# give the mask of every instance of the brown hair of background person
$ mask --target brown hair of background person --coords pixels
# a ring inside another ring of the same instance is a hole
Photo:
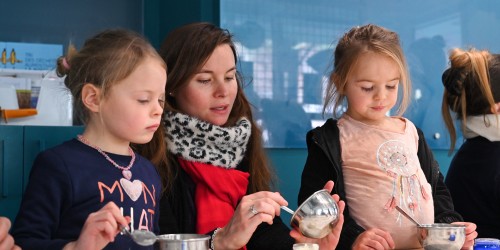
[[[490,78],[500,79],[500,67],[494,67],[491,65],[500,65],[500,60],[498,56],[494,56],[487,51],[474,49],[464,50],[456,48],[450,52],[450,68],[443,73],[442,80],[445,88],[443,96],[442,109],[442,114],[447,128],[450,134],[451,145],[450,143],[450,155],[455,148],[457,136],[456,130],[454,126],[454,120],[451,115],[450,111],[456,112],[456,119],[460,120],[462,125],[463,131],[468,116],[474,116],[490,114],[497,114],[495,103],[500,101],[500,85],[490,85]]]

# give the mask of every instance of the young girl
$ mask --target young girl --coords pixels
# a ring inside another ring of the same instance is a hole
[[[243,92],[241,79],[236,68],[237,62],[235,47],[231,36],[227,31],[208,23],[195,23],[180,27],[169,34],[163,44],[160,53],[167,63],[169,79],[166,88],[167,96],[165,110],[166,143],[168,147],[167,161],[157,163],[166,173],[169,184],[161,203],[160,229],[162,233],[198,233],[211,235],[211,249],[291,249],[295,241],[290,235],[290,230],[280,219],[280,206],[288,204],[279,193],[270,192],[271,174],[262,144],[261,132],[253,119],[250,105]],[[320,240],[307,239],[294,230],[291,235],[299,241],[317,241],[323,249],[331,249],[336,246],[342,224],[342,218],[331,234]],[[320,186],[331,190],[333,183],[325,181],[326,186]],[[343,201],[338,206],[343,210]]]
[[[109,30],[100,33],[86,41],[80,52],[74,51],[58,60],[57,72],[61,76],[66,76],[65,83],[73,95],[75,109],[79,111],[80,118],[86,125],[84,132],[76,138],[41,153],[37,157],[32,168],[28,185],[13,228],[13,235],[17,243],[24,249],[135,249],[144,249],[134,243],[128,235],[118,235],[121,226],[127,226],[134,230],[147,230],[159,233],[158,223],[161,180],[154,166],[146,159],[135,153],[130,147],[130,143],[147,143],[161,124],[166,80],[166,67],[162,59],[148,42],[138,34],[123,30]]]
[[[404,249],[421,247],[417,238],[415,225],[399,213],[394,207],[399,206],[410,214],[422,224],[438,222],[450,223],[462,220],[461,216],[453,210],[452,202],[432,153],[425,142],[423,134],[408,120],[399,116],[386,116],[397,103],[399,115],[403,113],[408,104],[410,89],[410,83],[404,56],[396,33],[375,25],[367,25],[351,29],[339,41],[335,51],[334,69],[331,75],[326,97],[324,111],[333,102],[335,111],[340,110],[345,99],[347,108],[338,121],[330,119],[322,126],[310,131],[307,136],[308,156],[302,175],[301,187],[298,200],[300,204],[327,180],[335,180],[335,191],[346,203],[345,223],[339,244],[339,249],[386,249],[393,248]],[[465,222],[467,237],[464,247],[471,247],[476,234],[474,224]],[[398,103],[398,92],[403,94]]]
[[[452,66],[445,71],[442,78],[445,89],[443,99],[442,113],[451,138],[450,154],[454,150],[456,138],[456,131],[450,110],[453,111],[456,120],[460,121],[462,133],[466,139],[453,158],[446,179],[446,183],[453,198],[453,202],[456,209],[467,220],[478,224],[478,233],[480,237],[498,238],[500,234],[500,206],[497,195],[494,195],[500,183],[498,177],[500,173],[500,157],[500,119],[499,115],[500,109],[500,55],[474,49],[465,50],[455,49],[451,51],[449,58]]]

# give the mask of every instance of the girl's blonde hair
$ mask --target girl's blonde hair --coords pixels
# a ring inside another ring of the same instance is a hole
[[[406,110],[410,102],[411,90],[411,82],[409,76],[407,64],[400,44],[400,40],[397,33],[376,25],[370,24],[359,27],[354,27],[342,36],[337,45],[334,54],[334,60],[333,69],[329,77],[323,110],[323,115],[329,107],[333,106],[333,117],[338,118],[341,113],[336,111],[341,107],[345,99],[345,90],[348,79],[359,58],[368,51],[387,56],[395,61],[399,67],[401,90],[402,95],[399,99],[399,106],[395,115],[402,115]]]
[[[456,113],[456,119],[461,121],[461,128],[464,132],[467,116],[476,116],[497,113],[495,108],[495,103],[500,101],[500,57],[497,55],[494,56],[485,50],[478,50],[474,48],[466,50],[455,48],[450,51],[450,67],[443,72],[442,79],[445,88],[443,96],[442,107],[442,115],[449,133],[451,142],[449,154],[451,154],[455,148],[456,138],[456,132],[450,110]]]
[[[86,124],[89,117],[88,111],[85,107],[81,99],[81,92],[85,84],[89,83],[100,88],[105,96],[112,84],[117,82],[126,78],[147,58],[156,58],[163,66],[166,70],[166,65],[162,59],[148,41],[139,34],[128,30],[118,29],[116,30],[105,30],[86,40],[81,50],[77,51],[73,45],[69,46],[67,55],[58,57],[56,73],[61,77],[66,76],[64,83],[70,91],[73,97],[75,114],[74,120],[78,123]]]
[[[152,58],[156,60],[166,69],[166,65],[155,49],[144,37],[139,34],[132,31],[121,29],[114,30],[105,30],[86,40],[82,49],[78,51],[70,44],[67,55],[58,58],[56,71],[59,77],[65,76],[64,83],[70,91],[73,97],[74,117],[74,122],[78,124],[87,124],[89,117],[89,112],[83,103],[81,98],[82,90],[85,84],[91,84],[101,89],[104,97],[114,83],[118,82],[126,78],[145,60]],[[150,143],[142,146],[136,145],[131,146],[141,154],[148,154],[149,158],[154,160],[165,159],[166,147],[163,141],[164,136],[163,125],[155,133]],[[161,173],[162,170],[156,167]]]

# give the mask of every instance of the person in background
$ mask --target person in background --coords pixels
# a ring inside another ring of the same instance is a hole
[[[0,217],[0,249],[4,250],[20,250],[20,246],[15,245],[13,237],[9,234],[9,231],[11,224],[9,219],[5,217]]]
[[[452,201],[431,151],[428,147],[421,131],[414,126],[412,122],[401,116],[409,103],[410,82],[404,57],[397,33],[373,24],[369,24],[349,30],[339,41],[334,52],[334,68],[330,76],[325,102],[324,111],[333,103],[333,111],[342,110],[342,105],[346,104],[346,112],[333,115],[339,120],[328,119],[324,125],[310,131],[307,135],[308,155],[302,176],[298,202],[301,203],[327,180],[332,180],[336,183],[334,191],[346,202],[345,221],[340,238],[339,249],[400,249],[421,248],[414,224],[395,209],[397,205],[423,224],[431,224],[436,222],[465,224],[467,236],[463,248],[471,247],[477,234],[475,224],[462,222],[462,217],[454,211]],[[387,116],[397,104],[397,116]],[[398,99],[398,93],[403,94]]]
[[[451,66],[444,71],[442,78],[445,89],[442,102],[442,114],[451,138],[450,153],[454,152],[457,133],[456,130],[460,129],[466,139],[454,156],[450,164],[445,183],[449,188],[455,208],[462,215],[465,220],[475,222],[478,227],[477,231],[480,238],[500,238],[500,198],[499,194],[500,190],[500,123],[500,63],[500,55],[473,48],[466,50],[457,48],[450,51],[449,57]],[[455,120],[457,120],[460,127],[455,129]]]
[[[151,151],[145,153],[162,172],[166,190],[161,202],[160,229],[162,234],[173,233],[194,233],[211,235],[210,249],[292,249],[295,239],[299,242],[319,242],[321,249],[333,249],[337,244],[342,223],[342,216],[332,233],[319,240],[306,238],[296,231],[291,231],[280,219],[280,207],[289,204],[279,193],[270,191],[272,182],[272,173],[264,152],[260,130],[253,118],[251,107],[243,91],[243,83],[237,69],[237,58],[232,36],[228,31],[208,23],[194,23],[177,28],[168,34],[159,52],[167,64],[169,78],[166,88],[166,100],[164,116],[166,134],[165,141],[168,151],[164,158],[155,157]],[[325,181],[320,188],[333,189],[333,182]],[[342,213],[344,203],[335,195]]]
[[[166,65],[153,47],[142,36],[131,31],[117,29],[103,31],[88,39],[80,51],[70,50],[68,55],[58,59],[57,72],[59,76],[65,76],[64,83],[72,93],[75,109],[79,110],[80,118],[85,124],[84,132],[73,139],[40,153],[35,160],[21,206],[13,227],[12,233],[17,243],[24,249],[154,249],[139,246],[127,235],[118,235],[122,227],[138,230],[146,230],[158,233],[159,203],[162,185],[160,176],[152,163],[134,152],[130,146],[131,143],[147,143],[152,139],[155,132],[161,125],[166,77]]]

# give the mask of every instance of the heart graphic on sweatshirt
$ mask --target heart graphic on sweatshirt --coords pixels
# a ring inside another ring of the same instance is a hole
[[[130,198],[132,200],[135,202],[141,195],[142,193],[142,181],[138,180],[135,180],[132,182],[124,178],[120,178],[120,183],[122,187]]]

